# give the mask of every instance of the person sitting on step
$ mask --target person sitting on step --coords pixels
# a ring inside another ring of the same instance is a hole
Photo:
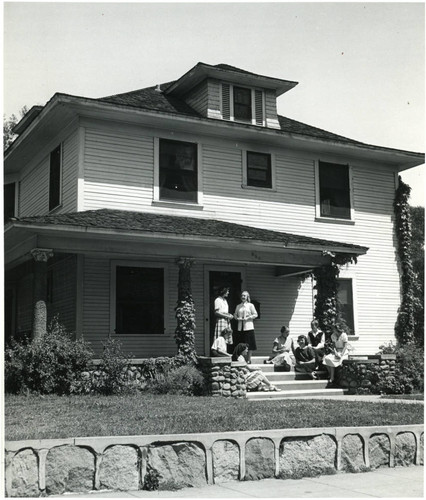
[[[280,391],[280,389],[276,387],[270,382],[262,371],[249,365],[246,361],[246,357],[248,354],[248,344],[243,343],[239,343],[234,350],[232,357],[232,361],[237,361],[245,364],[247,368],[246,372],[245,377],[246,386],[248,391]]]
[[[272,349],[272,355],[268,359],[263,362],[266,364],[273,364],[277,368],[282,366],[287,367],[289,371],[294,364],[291,354],[293,353],[294,349],[293,339],[290,336],[290,329],[286,326],[282,326],[279,337],[275,338]]]
[[[295,349],[294,354],[296,362],[295,368],[295,372],[309,374],[315,379],[318,377],[315,371],[316,367],[316,359],[315,352],[312,347],[308,344],[308,340],[306,336],[302,335],[299,335],[297,341],[299,346]]]
[[[233,330],[229,327],[225,327],[227,328],[223,329],[219,337],[216,338],[213,343],[211,349],[211,353],[212,357],[230,357],[232,355],[227,353],[227,347],[232,341],[232,336]]]

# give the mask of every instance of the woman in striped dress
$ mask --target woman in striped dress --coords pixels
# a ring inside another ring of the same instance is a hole
[[[214,336],[215,339],[219,338],[223,330],[227,329],[230,325],[230,320],[233,319],[233,315],[229,313],[229,306],[227,300],[226,300],[229,294],[229,287],[223,287],[219,290],[219,294],[214,303],[214,309],[216,320]],[[226,344],[233,344],[232,334]]]
[[[232,361],[237,361],[246,364],[247,371],[245,375],[246,387],[248,391],[280,391],[280,389],[274,386],[267,378],[262,371],[252,367],[248,365],[246,361],[246,357],[248,353],[248,344],[243,343],[239,343],[236,347],[233,353],[232,357]]]

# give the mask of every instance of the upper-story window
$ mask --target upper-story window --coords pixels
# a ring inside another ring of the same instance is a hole
[[[159,200],[197,202],[198,182],[198,149],[196,143],[185,142],[165,139],[159,139]]]
[[[247,151],[247,186],[266,188],[272,188],[272,169],[271,154]]]
[[[50,159],[49,182],[49,211],[50,211],[58,207],[61,203],[61,194],[62,172],[62,149],[60,144],[50,154]]]
[[[243,122],[263,126],[265,125],[265,111],[264,94],[264,90],[238,86],[226,83],[222,83],[221,90],[221,108],[222,118],[226,120]]]
[[[16,215],[16,183],[12,182],[14,183],[9,183],[4,185],[4,222],[5,224],[8,220]]]
[[[251,122],[252,118],[252,100],[251,89],[238,87],[234,86],[233,89],[234,118],[236,120],[247,121]]]
[[[325,218],[343,219],[352,220],[351,188],[350,173],[350,167],[346,164],[339,164],[319,161],[317,165],[317,216]]]

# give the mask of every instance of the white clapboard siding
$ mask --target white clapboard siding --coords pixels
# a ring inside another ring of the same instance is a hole
[[[209,101],[208,84],[207,80],[205,80],[199,84],[185,97],[185,101],[195,110],[203,116],[207,117],[208,101]]]
[[[85,180],[84,206],[87,210],[105,208],[135,210],[140,210],[151,204],[153,185],[153,138],[140,136],[136,133],[119,134],[115,132],[87,128],[85,136],[85,152],[84,156]]]
[[[49,270],[53,272],[52,294],[51,303],[47,304],[48,314],[48,322],[52,319],[53,315],[59,314],[59,322],[64,325],[69,332],[75,332],[75,326],[76,290],[76,255],[72,255],[60,260],[49,266]]]
[[[110,330],[110,296],[111,260],[104,258],[92,258],[86,257],[84,268],[83,330],[85,339],[91,342],[97,353],[101,353],[102,343]],[[174,337],[176,326],[175,309],[177,301],[178,266],[173,262],[163,262],[168,271],[167,296],[168,303],[167,328],[164,335],[145,336],[139,335],[122,335],[115,337],[120,339],[126,352],[131,353],[136,357],[169,356],[176,354],[176,343]],[[201,267],[196,265],[192,271],[193,280],[192,285],[197,310],[196,317],[196,324],[200,325],[201,329],[196,331],[196,339],[197,349],[202,349],[203,343],[203,316],[202,305],[203,301],[202,292],[202,272]]]
[[[25,175],[20,181],[19,198],[19,216],[24,217],[44,214],[48,212],[49,180],[49,157],[45,157],[39,164]]]
[[[77,131],[74,131],[63,143],[63,154],[62,177],[62,202],[61,207],[56,210],[56,213],[60,213],[73,212],[77,210],[77,187],[78,165],[78,148]]]
[[[283,325],[290,327],[292,337],[307,333],[312,319],[312,295],[311,280],[296,276],[284,278],[275,276],[275,266],[251,266],[247,268],[246,285],[252,299],[260,302],[260,319],[255,320],[255,331],[258,355],[265,355],[271,352],[273,341],[280,334],[280,330]]]
[[[43,215],[49,212],[49,184],[50,150],[34,168],[29,168],[24,174],[20,182],[19,199],[19,216],[23,217],[26,216]],[[62,193],[61,206],[55,209],[55,213],[72,212],[76,210],[77,204],[77,131],[73,131],[62,143]]]
[[[17,305],[16,319],[17,323],[17,331],[25,331],[30,330],[32,326],[33,310],[33,275],[31,274],[21,279],[18,284],[16,301]]]
[[[349,266],[356,283],[358,330],[357,350],[376,351],[379,344],[392,339],[399,301],[399,278],[394,244],[393,221],[394,176],[392,171],[381,166],[351,163],[355,224],[319,222],[315,218],[315,162],[312,156],[293,153],[289,150],[274,150],[276,169],[276,190],[243,189],[242,184],[242,150],[248,148],[256,150],[255,145],[241,145],[224,141],[223,145],[201,140],[202,146],[203,190],[203,214],[222,220],[268,229],[361,245],[369,248],[367,255],[360,257],[357,266]],[[154,151],[153,138],[133,130],[123,134],[93,127],[87,127],[85,153],[85,208],[92,209],[108,207],[132,210],[172,210],[152,206]],[[305,315],[311,316],[311,311],[302,306],[299,297],[294,316],[290,320],[302,330],[308,319],[298,319]],[[172,208],[175,215],[189,215],[186,209]],[[198,141],[196,137],[188,136],[187,140]]]

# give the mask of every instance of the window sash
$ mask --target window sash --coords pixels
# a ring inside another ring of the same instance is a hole
[[[184,201],[197,202],[198,184],[198,163],[197,159],[198,149],[197,144],[188,142],[159,139],[159,196],[160,200]]]
[[[272,188],[272,178],[271,155],[266,153],[251,152],[247,151],[247,185],[255,187]]]
[[[349,334],[354,335],[355,333],[355,321],[353,293],[353,284],[352,279],[342,278],[338,280],[338,290],[337,297],[342,317],[345,321],[350,330]]]
[[[252,122],[252,94],[251,89],[234,86],[233,89],[234,119],[237,120],[247,121]]]
[[[164,306],[165,296],[165,273],[163,267],[149,267],[118,265],[115,268],[115,330],[118,335],[153,334],[164,334],[165,330]]]
[[[10,218],[15,216],[16,194],[16,183],[9,183],[4,185],[4,223],[6,223]]]
[[[60,145],[50,153],[49,185],[49,211],[53,210],[60,205],[61,201],[61,145]]]
[[[344,165],[324,162],[320,161],[318,166],[319,170],[320,217],[325,217],[347,219],[351,219],[351,203],[350,192],[349,165]]]

